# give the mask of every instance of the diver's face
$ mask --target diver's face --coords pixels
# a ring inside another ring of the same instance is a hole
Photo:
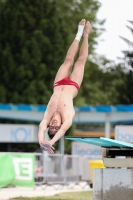
[[[51,134],[56,134],[60,128],[60,126],[49,126],[49,130]]]
[[[61,126],[61,121],[60,116],[56,115],[58,116],[54,116],[51,120],[49,126],[49,130],[51,134],[56,134],[60,128]]]

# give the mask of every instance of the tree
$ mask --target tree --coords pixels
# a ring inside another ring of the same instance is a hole
[[[64,57],[68,48],[75,36],[77,29],[77,24],[82,17],[90,20],[93,26],[93,31],[90,38],[90,53],[92,54],[95,48],[96,40],[101,30],[96,28],[96,23],[102,25],[105,21],[97,21],[96,14],[101,4],[97,0],[93,1],[89,0],[80,1],[70,0],[66,1],[46,0],[39,1],[25,0],[21,1],[13,0],[12,1],[6,0],[0,0],[0,41],[0,60],[1,64],[0,67],[2,75],[0,81],[0,96],[1,102],[36,104],[47,104],[52,92],[52,85],[58,68],[64,60]]]
[[[124,87],[122,88],[120,88],[120,93],[123,94],[119,96],[119,101],[120,99],[121,104],[132,104],[133,102],[133,94],[132,90],[133,86],[133,42],[124,37],[120,36],[121,39],[126,42],[129,46],[130,48],[131,46],[131,50],[122,51],[124,55],[125,56],[121,59],[124,61],[122,64],[126,70],[125,75],[126,75],[125,78]],[[127,26],[127,27],[131,32],[133,35],[133,27]],[[133,21],[128,20],[129,23],[133,25]]]
[[[107,105],[120,104],[120,102],[119,98],[120,94],[119,89],[124,87],[124,84],[125,74],[121,65],[118,65],[102,56],[100,56],[96,55],[96,58],[89,62],[88,63],[85,70],[90,73],[85,73],[85,76],[83,81],[83,85],[79,93],[79,98],[75,100],[75,104],[78,105]]]
[[[91,61],[87,63],[85,70],[85,74],[82,86],[82,88],[75,102],[76,105],[85,105],[89,104],[92,105],[96,105],[123,104],[132,104],[133,100],[132,85],[133,87],[133,52],[132,50],[130,51],[123,51],[124,55],[124,66],[129,69],[125,71],[122,64],[116,64],[105,58],[106,57],[96,55],[95,57],[90,55],[91,59],[89,60]],[[124,41],[128,43],[131,47],[133,46],[132,42],[125,38],[121,37]],[[133,34],[133,30],[132,28],[128,26],[128,27]],[[133,22],[129,20],[129,22],[133,24]]]

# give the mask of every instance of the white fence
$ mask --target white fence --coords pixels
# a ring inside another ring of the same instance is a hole
[[[50,155],[45,152],[46,153],[35,153],[36,158],[35,175],[35,183],[38,185],[47,183],[48,184],[68,184],[69,182],[73,182],[77,184],[78,184],[81,179],[81,174],[79,169],[79,165],[80,161],[79,156],[69,155],[58,154],[54,154]]]

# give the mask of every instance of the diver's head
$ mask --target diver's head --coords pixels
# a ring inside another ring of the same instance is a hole
[[[52,139],[54,136],[59,130],[61,126],[61,117],[59,113],[55,113],[51,119],[48,127],[48,134],[50,139]]]

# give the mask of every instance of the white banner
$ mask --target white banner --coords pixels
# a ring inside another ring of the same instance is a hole
[[[102,151],[101,147],[94,145],[83,143],[77,142],[73,142],[72,145],[72,154],[75,155],[84,156],[88,158],[89,160],[92,159],[102,159]]]
[[[15,124],[0,124],[0,142],[25,142],[23,143],[30,142],[38,142],[38,126],[34,125]]]
[[[73,155],[77,155],[80,156],[79,163],[79,172],[81,176],[81,179],[84,180],[90,180],[90,167],[89,160],[101,160],[102,158],[102,148],[98,146],[93,145],[79,142],[72,142],[72,153]],[[73,159],[73,167],[74,165],[75,169],[76,171],[77,166],[75,166],[76,164],[76,162],[75,164]]]
[[[121,141],[129,142],[133,142],[133,126],[131,125],[117,125],[119,126],[115,126],[115,139]]]

